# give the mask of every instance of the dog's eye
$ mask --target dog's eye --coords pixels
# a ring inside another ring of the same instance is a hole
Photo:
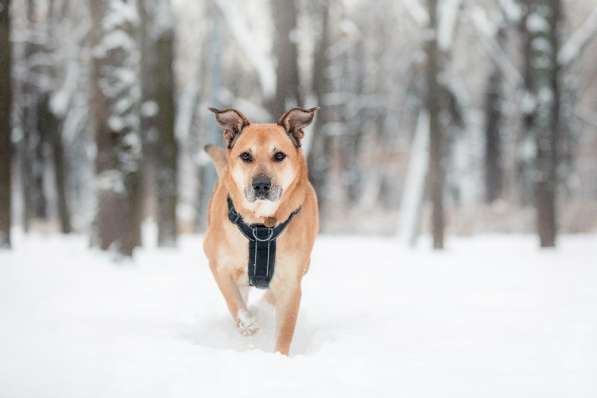
[[[278,162],[280,162],[285,159],[287,155],[282,152],[276,152],[274,155],[273,159]]]
[[[253,159],[252,155],[248,152],[244,152],[240,154],[240,159],[245,162],[251,162]]]

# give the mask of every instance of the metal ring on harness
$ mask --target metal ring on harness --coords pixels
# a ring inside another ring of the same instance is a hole
[[[256,230],[256,228],[252,228],[252,234],[255,240],[261,242],[265,242],[269,241],[273,237],[274,231],[274,229],[272,228],[268,228],[269,232],[270,232],[269,236],[265,239],[261,239],[257,237],[255,232]]]

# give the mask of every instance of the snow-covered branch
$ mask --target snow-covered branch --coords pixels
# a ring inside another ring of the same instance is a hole
[[[266,98],[270,98],[274,95],[276,87],[276,77],[275,70],[272,58],[266,49],[260,47],[252,38],[253,37],[248,22],[237,6],[233,2],[222,0],[216,0],[216,3],[227,21],[228,25],[240,47],[245,53],[246,57],[245,59],[252,63],[257,72],[262,87],[263,93]]]
[[[585,21],[571,36],[564,44],[560,50],[558,56],[559,64],[565,67],[568,66],[572,63],[597,35],[597,6]]]
[[[401,3],[414,20],[419,26],[424,27],[428,25],[429,21],[429,16],[426,10],[422,4],[421,6],[420,0],[402,0]]]
[[[518,22],[522,16],[522,12],[520,4],[515,0],[499,0],[500,10],[501,8],[502,13],[509,22]]]
[[[438,44],[440,49],[444,51],[449,50],[452,44],[460,9],[463,0],[443,0],[439,6],[439,13],[440,17],[438,27]]]
[[[504,71],[505,75],[512,83],[516,84],[522,80],[522,75],[502,48],[495,40],[495,36],[497,29],[495,25],[491,23],[484,10],[477,6],[472,6],[467,15],[473,25],[480,33],[479,37],[482,43],[486,48],[488,53],[494,62]]]

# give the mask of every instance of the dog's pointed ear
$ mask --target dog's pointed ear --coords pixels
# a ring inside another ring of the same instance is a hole
[[[224,138],[228,149],[232,148],[243,130],[246,126],[250,125],[250,121],[239,111],[232,109],[219,110],[215,108],[209,108],[210,111],[214,113],[218,123],[224,130]]]
[[[277,124],[283,127],[297,148],[301,147],[301,141],[304,136],[304,128],[310,125],[320,107],[314,107],[309,109],[295,108],[288,111],[281,116]]]

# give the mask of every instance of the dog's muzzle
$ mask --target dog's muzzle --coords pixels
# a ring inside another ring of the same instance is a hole
[[[280,198],[281,191],[281,187],[272,183],[271,177],[261,174],[256,176],[252,178],[251,186],[245,190],[245,195],[248,201],[253,202],[256,200],[267,200],[274,201]]]
[[[257,199],[267,199],[270,193],[272,185],[271,178],[265,175],[259,175],[254,177],[252,181],[252,187],[254,192]]]

